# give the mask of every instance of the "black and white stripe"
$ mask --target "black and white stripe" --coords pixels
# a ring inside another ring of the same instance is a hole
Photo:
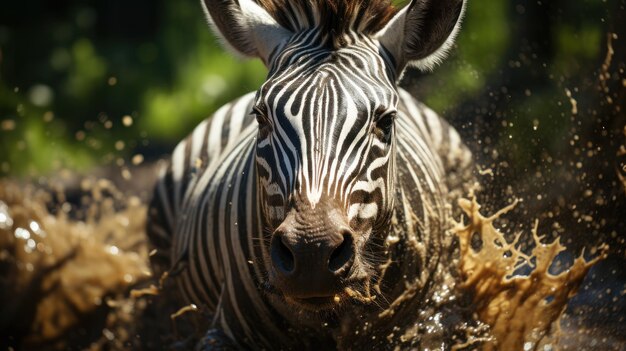
[[[200,125],[176,147],[169,162],[162,170],[151,205],[148,234],[158,253],[154,256],[155,268],[162,271],[182,267],[175,280],[187,302],[205,306],[216,315],[218,326],[241,346],[273,348],[316,343],[308,331],[324,327],[302,322],[308,315],[284,309],[268,289],[268,277],[271,267],[268,250],[269,237],[297,202],[312,207],[330,198],[344,211],[352,228],[360,233],[358,246],[363,253],[360,263],[368,275],[363,293],[380,296],[376,304],[354,303],[353,311],[338,310],[329,320],[377,315],[405,293],[407,281],[428,285],[446,245],[445,231],[448,219],[446,178],[449,172],[464,173],[471,167],[471,155],[463,145],[458,134],[434,113],[397,86],[394,60],[377,39],[354,32],[345,33],[340,48],[329,46],[323,33],[311,28],[296,33],[269,56],[269,77],[257,93],[249,93],[222,107]],[[403,318],[399,309],[389,320],[380,319],[380,323],[392,325]]]

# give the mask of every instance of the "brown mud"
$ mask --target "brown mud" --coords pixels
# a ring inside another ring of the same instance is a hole
[[[72,205],[65,201],[63,191],[55,194],[31,185],[24,186],[6,181],[0,182],[0,282],[2,298],[2,312],[0,316],[0,326],[10,334],[2,337],[20,338],[19,343],[26,348],[46,347],[60,349],[69,347],[71,343],[95,333],[106,339],[124,338],[114,326],[123,322],[123,313],[114,313],[130,308],[122,302],[128,289],[149,276],[143,231],[145,207],[137,197],[124,198],[122,194],[117,192],[109,181],[101,180],[93,182],[85,180],[81,186],[85,189],[90,189],[89,204],[84,207],[85,220],[76,219]],[[102,324],[98,330],[76,330],[91,322]],[[58,196],[59,207],[54,209],[47,208],[54,196]],[[123,201],[124,209],[116,209],[116,204]]]
[[[519,242],[522,235],[518,234],[512,242],[507,242],[504,235],[494,227],[494,221],[515,207],[516,202],[488,217],[482,216],[477,200],[473,196],[470,200],[461,198],[459,205],[468,217],[467,223],[458,223],[453,230],[459,238],[460,252],[459,270],[463,281],[459,287],[471,296],[475,311],[481,321],[489,325],[491,337],[484,341],[483,350],[542,350],[553,349],[559,342],[559,320],[565,309],[569,300],[578,290],[589,269],[606,255],[604,247],[600,248],[601,253],[591,260],[586,260],[582,255],[576,258],[571,266],[558,273],[553,273],[549,270],[556,262],[557,255],[567,249],[557,240],[545,244],[537,232],[537,224],[533,227],[532,235],[534,246],[528,255],[523,251]],[[517,273],[526,266],[531,270],[528,274]],[[472,244],[477,239],[481,244]]]
[[[101,350],[172,348],[189,349],[193,340],[186,331],[177,329],[177,318],[199,313],[195,306],[171,306],[159,296],[158,281],[150,276],[144,230],[146,206],[140,198],[117,190],[109,180],[87,178],[80,183],[82,194],[78,205],[68,202],[60,185],[51,184],[41,187],[4,180],[0,182],[0,323],[2,346],[30,350],[88,349]],[[487,218],[479,212],[480,206],[474,198],[458,203],[466,218],[457,223],[453,230],[459,238],[460,256],[458,267],[461,279],[456,288],[471,297],[477,318],[490,327],[485,338],[470,340],[472,346],[487,350],[552,350],[568,339],[560,335],[560,319],[570,299],[577,291],[591,266],[605,256],[602,247],[589,261],[580,256],[569,266],[552,271],[555,259],[565,249],[559,242],[543,243],[536,230],[532,232],[535,246],[524,251],[516,240],[508,243],[494,224],[512,205]],[[528,267],[526,275],[517,272],[524,266]],[[568,332],[583,332],[583,326]],[[610,345],[624,345],[619,339]]]

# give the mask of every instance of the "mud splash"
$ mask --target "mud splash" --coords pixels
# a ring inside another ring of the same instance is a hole
[[[468,218],[466,223],[457,223],[453,231],[459,238],[460,250],[459,271],[462,281],[458,288],[471,295],[474,308],[479,320],[489,325],[491,337],[484,340],[483,350],[554,350],[559,343],[559,328],[560,318],[564,311],[570,298],[576,293],[589,269],[600,260],[606,257],[607,249],[603,246],[593,259],[587,261],[582,255],[576,258],[571,266],[564,270],[555,267],[559,265],[556,257],[567,249],[557,240],[545,244],[537,231],[537,221],[532,231],[534,246],[529,253],[525,253],[520,244],[521,233],[511,242],[507,242],[504,236],[494,225],[494,221],[514,208],[518,202],[514,202],[491,216],[485,217],[480,212],[480,206],[473,195],[469,199],[459,199],[459,205]]]
[[[24,186],[11,181],[0,181],[0,321],[0,339],[8,340],[8,346],[26,349],[49,349],[86,348],[94,350],[151,349],[191,349],[198,338],[177,327],[177,318],[195,318],[181,315],[195,308],[168,305],[166,297],[153,284],[159,285],[149,273],[144,227],[146,208],[141,199],[119,192],[109,180],[85,179],[80,186],[83,195],[79,205],[69,203],[61,186],[47,185],[43,188],[32,185]],[[489,217],[483,216],[476,200],[472,196],[471,200],[461,200],[458,205],[467,217],[466,222],[456,223],[453,231],[459,238],[460,258],[458,265],[460,281],[449,285],[465,296],[470,296],[476,317],[480,322],[489,326],[489,331],[467,329],[467,343],[454,349],[475,349],[478,345],[485,350],[552,350],[558,347],[559,319],[590,267],[604,256],[604,250],[588,262],[579,256],[567,270],[554,273],[555,259],[565,248],[557,241],[545,245],[535,229],[532,233],[535,245],[527,254],[518,243],[520,236],[508,243],[493,222],[512,208],[514,204]],[[477,235],[481,244],[476,246]]]
[[[626,141],[625,139],[624,144],[621,144],[617,152],[617,156],[623,160],[618,165],[618,169],[616,170],[618,178],[621,181],[624,192],[626,195]],[[623,129],[623,135],[626,139],[626,124]],[[626,79],[624,83],[626,87]]]
[[[138,198],[125,196],[115,190],[108,180],[84,180],[80,188],[89,195],[81,200],[80,208],[67,202],[63,191],[51,191],[3,180],[0,184],[0,335],[3,343],[26,349],[60,349],[79,346],[82,340],[88,340],[93,348],[100,349],[106,342],[120,349],[129,338],[130,313],[143,307],[125,300],[127,290],[149,277],[144,235],[145,207]]]

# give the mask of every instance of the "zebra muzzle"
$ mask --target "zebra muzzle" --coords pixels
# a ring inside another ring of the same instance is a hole
[[[354,261],[355,251],[354,234],[347,225],[326,222],[324,226],[311,230],[299,230],[289,224],[287,219],[275,232],[271,241],[270,254],[274,273],[269,276],[273,283],[285,296],[300,299],[308,299],[324,297],[332,297],[342,290],[342,281],[348,274]]]

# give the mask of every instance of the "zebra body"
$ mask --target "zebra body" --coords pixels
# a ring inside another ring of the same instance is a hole
[[[159,217],[152,220],[151,241],[160,244],[167,263],[188,260],[187,268],[176,278],[188,303],[203,304],[219,315],[219,325],[230,335],[244,335],[255,343],[263,342],[266,346],[276,344],[254,332],[257,325],[275,329],[273,335],[282,335],[279,331],[282,325],[273,325],[282,318],[266,304],[262,283],[264,258],[269,254],[263,245],[263,233],[259,220],[257,192],[255,183],[254,150],[257,127],[255,119],[250,113],[255,93],[249,93],[222,107],[212,116],[203,122],[177,146],[167,167],[163,168],[155,192],[154,206],[159,208]],[[471,156],[462,144],[457,132],[430,109],[417,101],[404,90],[400,89],[398,125],[398,174],[395,228],[390,228],[390,243],[396,240],[413,241],[436,251],[445,229],[447,217],[445,171],[455,167],[466,170],[471,165]],[[416,259],[422,265],[434,264],[428,260],[436,255],[415,250],[413,259],[404,258],[405,263]],[[407,273],[414,273],[413,279],[428,280],[418,276],[421,270],[412,263]],[[294,341],[285,338],[284,342],[287,346]],[[242,334],[233,333],[233,329],[241,329]],[[401,295],[404,285],[394,294]],[[426,272],[436,270],[429,266]],[[395,256],[403,256],[399,251]]]
[[[168,165],[162,169],[150,208],[148,234],[157,254],[152,259],[156,272],[177,271],[174,279],[185,301],[206,307],[214,316],[215,325],[240,347],[268,349],[325,346],[352,348],[356,339],[371,345],[371,336],[397,338],[420,321],[417,312],[432,295],[431,286],[448,274],[439,261],[448,259],[452,239],[446,236],[449,214],[449,180],[466,174],[472,159],[455,130],[433,112],[396,85],[398,57],[386,50],[379,40],[351,31],[334,40],[340,47],[333,47],[319,29],[297,31],[262,57],[269,67],[268,79],[256,93],[249,93],[220,108],[176,147]],[[329,264],[332,274],[307,275],[301,272],[308,264],[315,265],[318,252],[310,248],[319,246],[323,264]],[[327,243],[328,237],[339,238],[336,243]],[[231,44],[238,41],[225,35]]]

